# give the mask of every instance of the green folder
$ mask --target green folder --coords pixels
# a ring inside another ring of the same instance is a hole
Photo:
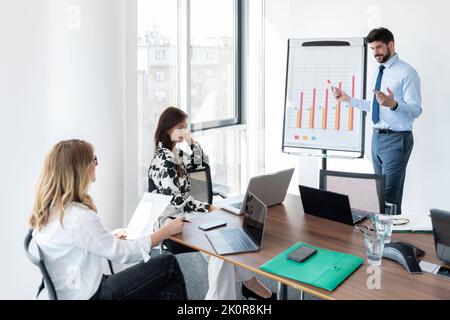
[[[358,268],[364,261],[361,257],[315,247],[302,242],[301,241],[278,255],[261,266],[260,269],[264,271],[292,279],[331,291],[335,290],[338,286]],[[317,253],[310,257],[305,261],[301,263],[288,259],[287,256],[293,251],[302,246],[306,246],[317,250]]]

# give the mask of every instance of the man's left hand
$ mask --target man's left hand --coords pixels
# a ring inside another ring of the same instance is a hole
[[[388,88],[387,89],[388,94],[386,94],[380,91],[375,91],[375,95],[377,100],[379,104],[380,105],[386,107],[390,107],[388,108],[393,109],[397,106],[397,102],[394,99],[394,95],[392,91]]]

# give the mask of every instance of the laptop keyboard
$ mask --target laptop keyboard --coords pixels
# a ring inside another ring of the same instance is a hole
[[[231,204],[231,206],[237,209],[240,209],[242,204],[242,202],[237,203]]]
[[[221,233],[233,250],[243,250],[251,248],[255,248],[255,245],[246,237],[241,229],[232,229],[228,230],[222,230]]]

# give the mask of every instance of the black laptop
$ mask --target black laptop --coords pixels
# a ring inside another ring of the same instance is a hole
[[[436,254],[439,259],[444,262],[450,264],[450,211],[446,211],[437,209],[431,209],[430,214],[432,223]]]
[[[229,228],[213,231],[206,233],[206,236],[218,254],[223,255],[247,252],[259,251],[261,249],[267,212],[267,206],[255,196],[251,193],[247,191],[243,223],[242,227],[236,228]]]
[[[354,225],[360,222],[370,215],[371,213],[365,211],[357,210],[351,208],[348,196],[341,194],[314,188],[299,185],[300,193],[304,210],[305,213],[350,225]]]

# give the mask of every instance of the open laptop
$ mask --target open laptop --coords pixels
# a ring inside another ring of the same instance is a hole
[[[304,210],[305,213],[350,225],[354,225],[360,222],[370,215],[371,213],[364,211],[352,209],[350,206],[349,196],[324,190],[299,185],[300,193]]]
[[[446,211],[437,209],[431,209],[430,214],[432,222],[434,239],[435,241],[435,249],[437,258],[446,263],[450,264],[450,211]]]
[[[290,169],[284,170],[270,174],[253,177],[250,180],[248,184],[246,194],[250,192],[260,199],[267,207],[270,207],[282,203],[284,200],[295,168]],[[246,202],[245,195],[239,195],[241,196],[231,197],[215,202],[215,204],[225,210],[238,215],[244,214],[244,208],[241,204]]]
[[[249,191],[246,196],[246,202],[244,210],[244,217],[242,227],[236,228],[226,228],[206,233],[206,236],[218,254],[223,255],[247,252],[259,251],[261,249],[262,245],[264,230],[267,214],[267,207],[264,203],[251,193]]]

